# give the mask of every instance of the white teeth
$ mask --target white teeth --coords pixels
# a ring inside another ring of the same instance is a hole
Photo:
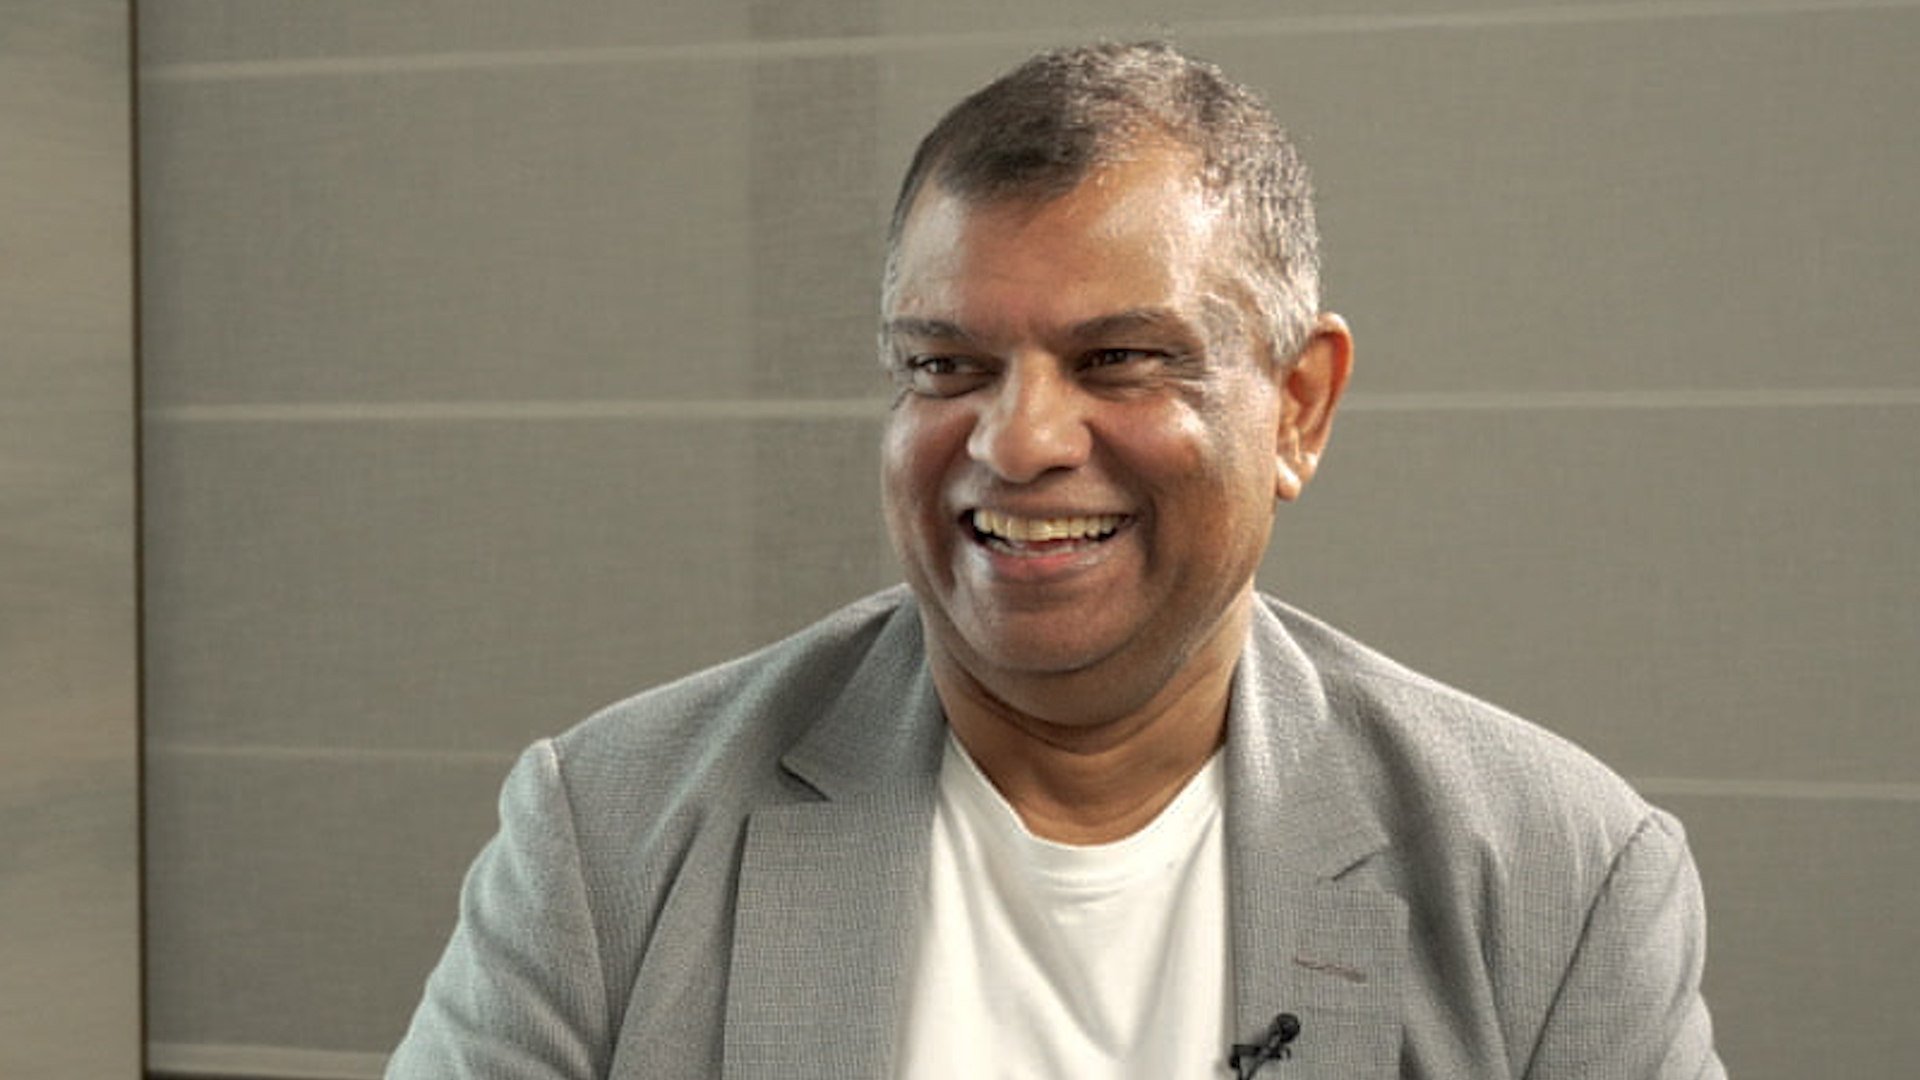
[[[1102,538],[1114,532],[1124,520],[1121,515],[1100,515],[1037,519],[1016,517],[995,511],[980,509],[973,512],[972,521],[977,530],[994,538],[1015,542],[1035,542]]]

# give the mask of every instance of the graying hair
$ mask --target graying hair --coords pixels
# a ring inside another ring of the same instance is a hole
[[[965,99],[948,112],[920,143],[896,200],[888,235],[884,285],[890,298],[895,283],[899,241],[914,200],[929,181],[966,202],[1046,201],[1072,191],[1094,170],[1120,161],[1146,140],[1165,139],[1193,153],[1202,190],[1222,201],[1265,332],[1261,334],[1276,360],[1291,361],[1304,346],[1319,308],[1319,254],[1309,174],[1292,141],[1258,96],[1211,64],[1185,55],[1162,42],[1071,47],[1041,53]]]

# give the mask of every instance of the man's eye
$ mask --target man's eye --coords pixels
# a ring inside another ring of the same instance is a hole
[[[918,355],[905,358],[901,364],[901,373],[907,389],[924,396],[948,397],[963,393],[979,383],[982,377],[982,371],[979,365],[964,358],[947,355]]]
[[[1087,370],[1121,368],[1151,362],[1163,355],[1154,350],[1116,347],[1093,350],[1083,356],[1082,367]]]

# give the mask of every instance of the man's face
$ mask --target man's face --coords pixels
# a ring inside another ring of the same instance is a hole
[[[1004,701],[1027,700],[1037,680],[1090,674],[1153,693],[1223,629],[1229,611],[1245,603],[1269,536],[1274,500],[1298,491],[1287,455],[1287,374],[1263,355],[1217,207],[1193,182],[1189,157],[1166,149],[1097,171],[1076,189],[1052,201],[969,204],[931,184],[920,193],[899,242],[896,279],[884,312],[888,361],[902,388],[884,440],[884,499],[889,532],[926,614],[931,646]]]

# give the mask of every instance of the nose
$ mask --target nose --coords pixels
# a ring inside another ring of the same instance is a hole
[[[988,394],[980,395],[981,410],[967,443],[969,456],[1009,483],[1029,483],[1054,470],[1078,468],[1086,463],[1092,446],[1083,397],[1072,378],[1044,358],[1019,358],[1009,363]]]

